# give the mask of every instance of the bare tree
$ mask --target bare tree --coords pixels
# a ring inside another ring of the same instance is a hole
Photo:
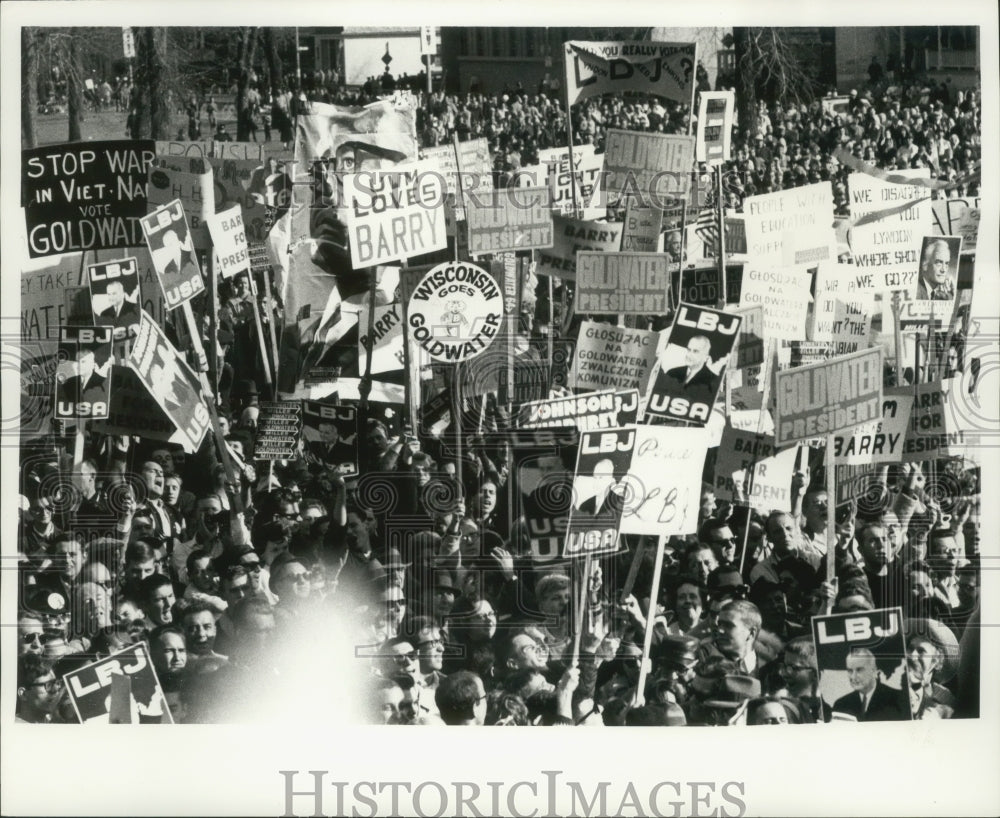
[[[277,39],[273,28],[269,27],[264,29],[264,41],[265,55],[269,78],[269,85],[273,93],[276,93],[278,88],[282,85],[283,73],[283,68],[277,45]]]
[[[167,51],[167,30],[161,27],[147,27],[135,29],[136,54],[135,100],[136,116],[136,126],[132,138],[148,138],[166,140],[171,138],[172,108],[165,58]]]
[[[67,69],[68,97],[68,142],[82,141],[82,131],[84,100],[83,87],[84,83],[83,74],[80,58],[80,49],[77,36],[71,34],[68,38],[68,65]]]
[[[22,119],[21,124],[24,147],[29,149],[37,146],[36,125],[36,118],[38,106],[38,70],[39,62],[38,58],[37,33],[34,27],[24,26],[21,31],[22,57]]]
[[[241,29],[238,47],[237,60],[238,73],[236,102],[237,118],[237,141],[248,141],[250,136],[250,119],[252,115],[249,96],[251,77],[258,38],[258,29],[254,27],[245,27]]]

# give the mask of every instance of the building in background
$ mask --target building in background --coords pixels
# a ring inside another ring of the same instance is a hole
[[[426,70],[421,55],[421,28],[417,26],[354,26],[334,29],[302,28],[299,35],[301,43],[312,45],[312,63],[317,71],[336,71],[343,86],[362,86],[371,76],[378,80],[387,70],[397,81],[404,76],[413,77]]]

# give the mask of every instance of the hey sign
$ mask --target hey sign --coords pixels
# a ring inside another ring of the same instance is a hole
[[[550,247],[553,242],[553,226],[550,191],[546,188],[526,188],[510,187],[468,197],[466,210],[468,229],[469,254],[473,255]]]
[[[108,414],[113,329],[108,326],[95,327],[61,327],[58,354],[59,361],[55,377],[55,399],[54,416],[58,419],[69,420],[106,418]]]
[[[696,160],[712,166],[731,160],[731,133],[735,109],[735,96],[733,90],[712,92],[708,91],[701,91],[698,115],[698,124],[696,138]]]
[[[131,694],[135,699],[140,719],[162,718],[166,723],[173,723],[163,691],[152,663],[146,642],[140,642],[98,661],[73,671],[63,676],[66,689],[81,723],[109,723],[111,704],[111,689],[114,677],[118,675],[127,676],[131,682]]]
[[[140,319],[141,299],[138,265],[135,256],[87,266],[87,274],[95,325],[109,325],[113,327],[115,340],[136,336]]]
[[[779,371],[776,375],[776,403],[775,434],[777,446],[783,447],[793,442],[844,431],[856,426],[878,420],[881,416],[883,371],[882,349],[878,347],[849,355],[841,356],[820,363]]]
[[[581,218],[599,218],[605,214],[602,198],[601,171],[604,165],[604,155],[595,153],[595,145],[582,145],[573,147],[573,167],[571,175],[569,150],[562,147],[538,150],[539,164],[545,168],[545,178],[552,195],[552,208],[559,212],[573,215],[573,175],[575,175],[577,203]]]
[[[170,311],[192,299],[205,289],[197,254],[193,245],[183,206],[179,199],[157,209],[141,220],[143,232],[165,297],[166,309]]]
[[[619,527],[625,505],[628,499],[629,485],[626,480],[636,439],[635,427],[581,434],[565,540],[562,556],[567,559],[617,551]]]
[[[575,306],[577,314],[605,313],[631,314],[635,315],[664,314],[670,306],[669,291],[670,278],[669,261],[665,255],[657,253],[635,253],[583,251],[577,254],[576,302]]]
[[[121,140],[55,145],[22,151],[22,204],[24,208],[30,258],[82,250],[129,247],[139,244],[141,235],[137,220],[147,212],[146,177],[154,158],[154,142],[147,140]]]
[[[467,262],[448,262],[437,266],[427,273],[413,291],[407,313],[410,336],[433,360],[456,363],[471,359],[485,351],[493,341],[499,331],[504,313],[504,297],[496,280],[482,268]]]
[[[618,390],[611,390],[567,397],[528,402],[521,405],[518,415],[518,428],[527,429],[572,426],[583,432],[619,427],[636,422],[639,402],[638,389]]]
[[[206,221],[208,225],[222,277],[227,278],[250,270],[248,249],[241,208],[237,205],[229,209],[209,217]]]
[[[686,198],[691,184],[691,172],[694,155],[694,136],[670,135],[608,129],[604,158],[606,187],[610,206],[626,195],[635,196],[646,206],[668,208],[674,201]]]

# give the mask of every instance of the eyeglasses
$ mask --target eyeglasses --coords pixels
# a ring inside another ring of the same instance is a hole
[[[35,633],[28,633],[22,635],[21,639],[24,644],[30,644],[41,643],[41,634]]]
[[[400,608],[405,607],[406,603],[404,600],[391,600],[386,602],[386,607],[393,608]]]
[[[398,664],[409,664],[417,660],[417,655],[415,651],[410,653],[393,655],[393,660]]]
[[[44,687],[48,693],[54,692],[63,686],[63,682],[59,679],[52,679],[45,681],[41,681],[30,683],[28,687]]]
[[[287,512],[285,513],[279,513],[275,516],[280,517],[293,520],[300,519],[301,515],[297,512]]]
[[[307,582],[311,580],[311,575],[309,571],[300,573],[297,574],[289,575],[289,579],[297,583],[302,582]]]
[[[418,648],[423,648],[429,646],[432,648],[443,648],[444,644],[443,640],[439,639],[435,639],[423,641],[418,643]]]
[[[800,671],[813,670],[812,666],[804,665],[795,665],[784,663],[783,665],[783,669],[789,671]]]

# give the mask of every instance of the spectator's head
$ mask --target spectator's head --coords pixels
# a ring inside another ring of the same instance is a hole
[[[184,609],[182,618],[183,628],[187,644],[193,654],[200,656],[210,655],[213,651],[217,632],[215,615],[211,607],[204,603],[196,602]]]
[[[17,678],[17,715],[28,722],[43,722],[48,720],[58,704],[62,685],[53,672],[51,663],[38,654],[29,653],[18,657]]]
[[[435,700],[442,719],[448,726],[476,726],[484,724],[487,707],[486,702],[487,697],[482,681],[476,674],[466,671],[460,671],[442,679],[435,693]]]
[[[172,582],[168,577],[158,574],[153,574],[143,579],[138,590],[141,605],[148,621],[155,626],[170,625],[173,621],[173,609],[176,602],[175,594]]]
[[[163,625],[154,629],[149,635],[149,646],[154,667],[161,679],[169,679],[178,677],[185,669],[187,665],[187,648],[185,636],[182,630],[172,625]]]
[[[32,654],[41,655],[43,650],[42,639],[44,628],[42,617],[34,613],[23,611],[18,618],[18,655]]]
[[[715,646],[726,657],[735,660],[743,659],[753,651],[755,641],[761,629],[762,623],[761,615],[757,606],[747,600],[731,600],[722,609],[718,618],[714,640]]]

